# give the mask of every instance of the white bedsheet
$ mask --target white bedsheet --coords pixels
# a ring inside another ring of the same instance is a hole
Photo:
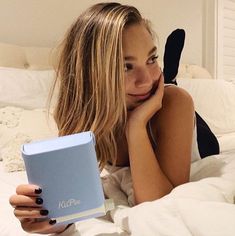
[[[169,194],[163,198],[152,202],[147,202],[134,207],[127,206],[131,191],[127,190],[130,183],[128,168],[120,169],[111,176],[106,178],[104,182],[104,186],[106,194],[113,198],[118,206],[111,212],[112,220],[104,219],[92,219],[76,223],[75,227],[72,227],[59,236],[125,236],[129,235],[140,236],[155,236],[159,235],[176,236],[176,235],[185,236],[191,235],[198,236],[235,236],[235,207],[234,203],[235,189],[235,135],[231,134],[218,138],[221,145],[222,154],[205,158],[192,164],[191,173],[191,182],[177,187]],[[0,184],[1,188],[0,199],[0,220],[0,236],[24,236],[29,235],[21,229],[19,222],[15,218],[11,207],[8,202],[9,196],[14,193],[16,185],[26,182],[26,176],[25,172],[6,173],[3,169],[2,163],[0,163]],[[109,178],[115,179],[115,185],[113,180],[108,182]],[[116,185],[118,181],[121,186]]]
[[[220,145],[220,151],[222,154],[226,154],[227,152],[227,154],[233,152],[231,153],[235,152],[235,133],[233,132],[234,133],[230,133],[222,135],[217,137]]]
[[[140,236],[144,235],[151,236],[161,235],[173,236],[177,235],[186,236],[192,235],[197,236],[235,236],[235,223],[234,225],[235,213],[234,197],[235,195],[235,153],[212,156],[200,161],[196,162],[192,165],[191,178],[191,182],[180,186],[176,188],[169,194],[163,198],[152,202],[147,202],[131,208],[126,206],[119,205],[111,214],[114,224],[119,231],[112,234],[107,234],[107,230],[113,229],[113,225],[110,225],[105,222],[95,220],[77,223],[76,226],[79,232],[70,233],[64,233],[63,236],[71,235],[76,236],[80,235],[131,235]],[[115,198],[121,194],[116,191],[109,192],[109,196]],[[117,175],[121,178],[121,172],[126,176],[127,168],[119,171]],[[98,223],[99,225],[99,230],[97,234],[95,232]],[[120,234],[120,229],[124,231],[122,234]],[[104,230],[102,233],[102,225]]]

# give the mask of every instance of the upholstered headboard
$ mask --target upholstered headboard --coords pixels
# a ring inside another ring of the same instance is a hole
[[[56,55],[56,50],[54,49],[43,47],[25,47],[9,44],[4,43],[0,43],[0,67],[9,67],[25,69],[36,70],[44,70],[53,69],[57,60]],[[193,79],[200,78],[211,79],[212,77],[208,71],[204,68],[198,65],[186,64],[181,64],[179,68],[179,72],[177,76],[179,78],[189,78]]]
[[[9,44],[4,43],[0,43],[0,66],[3,67],[9,67],[25,69],[40,70],[45,70],[52,69],[55,62],[56,61],[55,54],[51,48],[41,47],[25,47]]]
[[[177,79],[185,79],[183,78],[192,79],[213,79],[213,78],[209,72],[206,69],[199,65],[191,64],[180,64],[179,67],[177,77]],[[163,68],[163,64],[164,63],[160,62],[160,66]]]

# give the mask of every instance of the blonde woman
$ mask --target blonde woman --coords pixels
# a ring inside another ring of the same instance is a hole
[[[154,36],[148,22],[144,20],[136,8],[116,3],[101,3],[93,6],[83,13],[71,27],[65,38],[60,58],[56,82],[59,86],[59,96],[55,111],[55,119],[57,123],[60,136],[88,130],[92,130],[96,136],[97,146],[97,155],[101,169],[110,164],[117,166],[130,166],[136,204],[161,198],[170,192],[175,187],[189,181],[194,122],[194,107],[191,97],[183,90],[173,85],[164,87],[164,78],[157,61],[157,48],[154,41]],[[41,189],[33,185],[19,185],[16,190],[16,194],[10,198],[10,202],[14,209],[14,214],[20,221],[24,230],[31,233],[39,233],[44,234],[64,231],[67,226],[56,226],[55,222],[47,218],[48,211],[43,208],[43,201],[40,197]]]

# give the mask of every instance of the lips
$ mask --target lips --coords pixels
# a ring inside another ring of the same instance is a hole
[[[137,99],[138,100],[144,100],[150,97],[156,90],[158,86],[158,82],[160,81],[157,81],[149,91],[145,93],[137,94],[128,94],[128,95]]]
[[[127,94],[129,95],[136,98],[141,100],[145,99],[149,97],[151,93],[151,89],[149,92],[141,94]]]

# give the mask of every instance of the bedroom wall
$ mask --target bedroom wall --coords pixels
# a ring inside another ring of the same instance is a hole
[[[86,8],[92,4],[101,1],[93,0],[40,0],[0,0],[0,41],[10,43],[26,46],[37,46],[54,47],[64,34],[66,30],[75,18]],[[202,65],[202,37],[203,31],[202,27],[203,23],[203,0],[173,0],[138,0],[132,1],[124,0],[119,2],[135,5],[143,14],[153,22],[154,28],[159,37],[160,56],[162,54],[166,38],[175,28],[184,28],[186,32],[186,40],[181,62]]]

